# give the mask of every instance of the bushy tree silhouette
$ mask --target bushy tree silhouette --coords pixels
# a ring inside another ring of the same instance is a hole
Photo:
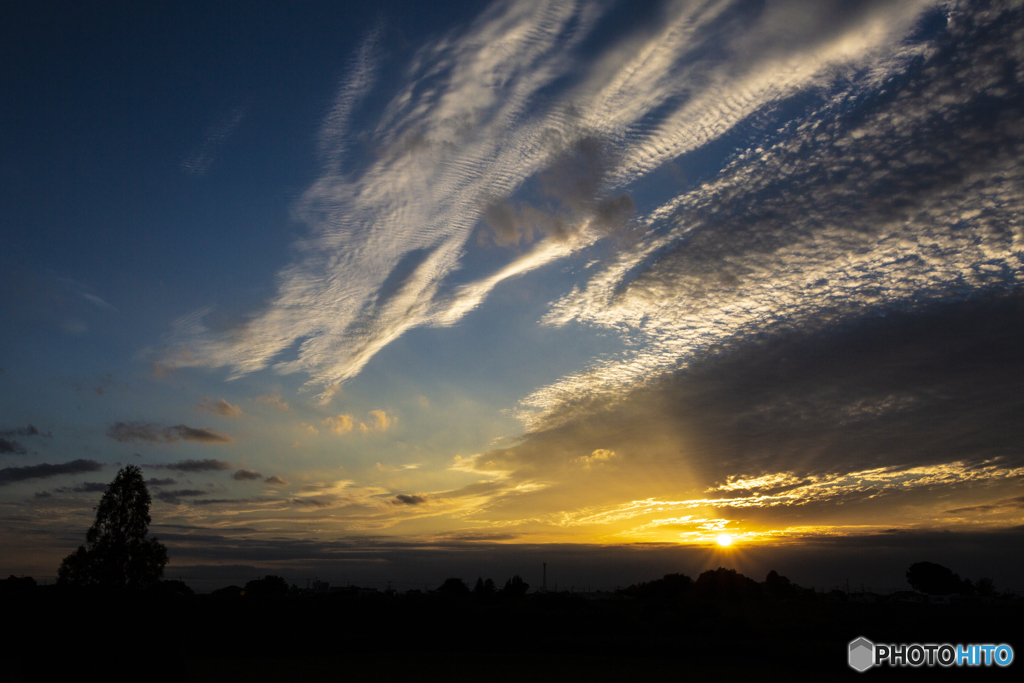
[[[983,577],[984,578],[979,578],[975,584],[975,589],[978,595],[984,597],[994,597],[998,595],[993,581],[991,578]]]
[[[930,562],[919,562],[911,565],[906,572],[906,578],[908,582],[915,590],[932,595],[969,594],[974,592],[973,585],[969,579],[963,579],[947,567]]]
[[[505,585],[502,590],[502,594],[507,597],[521,597],[525,595],[529,588],[529,584],[523,581],[518,574],[507,580]]]
[[[458,598],[467,596],[471,593],[468,587],[461,578],[447,578],[437,590],[437,593],[449,597]]]
[[[248,581],[245,587],[245,595],[250,596],[273,597],[282,597],[288,594],[288,584],[284,578],[276,575],[267,575],[261,579]]]
[[[96,520],[87,532],[86,544],[64,559],[58,571],[58,583],[66,585],[93,586],[111,589],[141,589],[159,581],[168,560],[166,548],[154,538],[147,538],[151,499],[140,468],[132,464],[120,469],[96,508]]]
[[[752,599],[760,597],[761,585],[734,570],[721,567],[716,570],[708,570],[699,575],[694,584],[694,590],[700,596],[709,598],[733,600],[740,599]]]

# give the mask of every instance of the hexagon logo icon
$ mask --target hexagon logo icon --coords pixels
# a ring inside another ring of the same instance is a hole
[[[849,666],[859,672],[863,672],[873,665],[874,653],[874,644],[863,637],[860,637],[849,643],[848,660]]]

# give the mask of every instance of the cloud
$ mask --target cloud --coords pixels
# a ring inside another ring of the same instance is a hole
[[[52,437],[52,434],[48,432],[45,433],[41,432],[35,427],[30,424],[25,427],[0,430],[0,437],[8,437],[19,436],[23,437],[34,436]]]
[[[163,490],[156,493],[155,498],[169,504],[180,505],[182,502],[181,498],[186,497],[196,497],[208,495],[208,491],[193,489],[178,489],[176,490]]]
[[[353,423],[352,416],[344,414],[340,414],[335,417],[329,417],[321,421],[321,424],[327,427],[332,431],[340,435],[350,432],[353,428]]]
[[[301,423],[301,425],[305,430],[309,434],[314,436],[319,434],[319,431],[313,426],[305,423]]]
[[[267,477],[264,481],[266,484],[276,486],[287,486],[290,484],[278,475],[272,475],[274,476]]]
[[[492,202],[483,212],[482,217],[492,230],[492,239],[498,246],[525,244],[547,236],[562,242],[587,227],[598,234],[613,234],[621,231],[634,212],[635,206],[629,194],[601,198],[602,186],[616,162],[607,142],[592,136],[583,135],[569,142],[555,141],[556,146],[566,148],[539,177],[543,197],[551,201],[542,209],[530,204],[516,206],[506,201]]]
[[[8,453],[22,455],[26,454],[27,450],[17,441],[0,438],[0,454],[6,454]]]
[[[148,486],[156,487],[173,485],[177,483],[177,480],[170,478],[150,478],[145,481]]]
[[[249,481],[263,478],[262,474],[255,471],[243,469],[238,469],[232,476],[232,478],[238,481]]]
[[[1024,508],[1024,496],[1019,496],[1014,498],[1000,500],[989,504],[973,505],[946,510],[946,514],[982,513],[1006,511],[1018,510]]]
[[[585,468],[589,468],[593,465],[610,461],[615,455],[614,451],[603,449],[596,449],[589,455],[585,455],[574,459],[574,462],[581,465]]]
[[[114,312],[118,312],[118,309],[101,298],[95,295],[85,292],[80,292],[80,295],[95,306],[102,309]]]
[[[289,412],[289,403],[282,400],[280,395],[265,395],[256,397],[255,401],[268,404],[283,412]]]
[[[745,150],[710,181],[700,183],[639,220],[650,229],[637,244],[591,272],[589,280],[558,301],[544,319],[549,325],[580,323],[630,334],[632,350],[539,390],[525,400],[519,413],[528,425],[556,406],[592,395],[619,392],[693,361],[701,352],[804,326],[823,327],[854,319],[865,313],[920,306],[954,296],[1019,287],[1023,238],[1017,217],[1024,204],[1020,191],[1022,136],[1014,124],[1022,109],[1005,65],[1019,61],[1006,17],[987,24],[954,12],[947,28],[920,59],[889,75],[887,96],[864,99],[874,82],[838,89],[801,119],[785,123],[771,142]],[[978,53],[979,58],[965,62],[959,55]]]
[[[234,108],[207,129],[204,139],[201,145],[187,156],[181,163],[182,170],[192,175],[203,176],[208,171],[214,160],[214,155],[237,129],[246,114],[246,107],[240,106]]]
[[[201,506],[231,506],[235,505],[239,506],[254,505],[260,506],[271,505],[278,505],[280,502],[274,499],[262,498],[242,498],[240,499],[198,499],[191,502],[192,505]]]
[[[15,437],[13,436],[27,437],[36,436],[51,437],[51,433],[42,433],[30,423],[27,427],[0,430],[0,454],[11,454],[22,455],[27,454],[27,450],[20,442],[5,437]]]
[[[242,409],[238,406],[230,404],[226,400],[222,399],[215,401],[207,396],[203,402],[197,405],[198,408],[224,417],[235,418],[241,417],[243,413]]]
[[[13,467],[0,469],[0,486],[32,479],[45,478],[68,474],[76,474],[99,471],[104,468],[103,464],[91,460],[79,459],[70,462],[58,464],[41,464],[23,467]]]
[[[840,325],[803,328],[708,350],[682,368],[617,395],[588,395],[559,405],[516,444],[456,462],[460,469],[500,477],[506,489],[545,481],[549,486],[520,496],[495,499],[467,517],[510,522],[539,518],[556,525],[571,524],[585,533],[625,534],[619,538],[681,539],[653,522],[683,513],[702,519],[743,519],[751,529],[789,529],[797,507],[805,525],[834,524],[838,510],[849,510],[863,525],[949,525],[948,514],[981,514],[986,509],[953,501],[975,501],[982,490],[986,498],[1012,502],[1024,478],[1024,458],[1016,446],[1024,437],[1024,427],[1016,419],[1024,389],[1024,351],[1018,341],[1024,334],[1024,294],[995,292],[961,300],[865,316]],[[605,456],[618,467],[594,467],[596,455]],[[571,475],[579,465],[591,465],[585,478]],[[1010,513],[1017,509],[1009,503],[995,511]]]
[[[383,410],[372,410],[368,413],[374,418],[369,426],[365,423],[360,423],[360,428],[362,432],[377,431],[386,431],[394,423],[394,418],[389,418]]]
[[[297,203],[294,214],[309,227],[300,255],[280,273],[277,292],[245,324],[240,334],[222,335],[205,326],[203,310],[176,321],[167,346],[195,349],[194,358],[160,357],[161,364],[230,367],[233,378],[269,367],[283,373],[303,372],[320,388],[334,387],[357,374],[376,353],[414,326],[451,325],[482,302],[498,282],[574,253],[608,234],[609,226],[622,224],[635,209],[626,187],[683,154],[725,137],[758,111],[767,111],[796,95],[842,82],[860,70],[880,82],[916,54],[903,41],[930,2],[870,3],[824,2],[810,10],[807,2],[792,0],[775,3],[751,21],[737,21],[730,3],[667,5],[657,27],[621,25],[613,41],[599,34],[609,29],[601,5],[495,3],[467,27],[420,47],[366,140],[379,152],[367,165],[347,167],[353,112],[375,92],[375,36],[367,39],[355,58],[320,134],[324,171]],[[490,222],[500,242],[537,240],[534,253],[460,288],[451,277],[466,265],[467,247],[482,218]],[[541,206],[512,198],[533,192]]]
[[[45,491],[39,491],[34,493],[34,499],[43,499],[52,498],[52,493]]]
[[[55,489],[55,492],[60,493],[94,493],[98,492],[105,493],[109,485],[107,483],[97,482],[82,482],[84,483],[71,487],[62,487]]]
[[[108,428],[107,435],[111,438],[122,443],[129,442],[171,443],[183,440],[211,444],[229,444],[235,442],[231,436],[209,428],[194,428],[183,424],[169,427],[161,427],[147,423],[133,422],[126,423],[120,422]]]
[[[415,506],[425,504],[427,499],[423,496],[406,494],[397,494],[392,502],[396,505],[406,505]]]
[[[184,472],[199,472],[218,471],[231,469],[231,465],[229,462],[212,459],[195,460],[193,459],[186,459],[175,463],[159,464],[151,464],[145,466],[156,469],[163,469]]]

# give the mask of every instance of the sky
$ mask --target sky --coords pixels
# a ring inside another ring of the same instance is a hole
[[[61,559],[82,542],[105,486],[126,463],[142,466],[153,498],[151,532],[169,547],[167,574],[206,590],[267,573],[370,585],[519,574],[537,586],[546,560],[551,583],[610,586],[725,565],[761,578],[771,567],[807,586],[866,581],[879,589],[906,588],[902,574],[912,561],[935,560],[970,578],[993,577],[998,588],[1024,589],[1024,289],[1024,7],[1020,1],[842,0],[514,1],[488,3],[7,3],[0,12],[0,227],[0,573],[53,578]]]

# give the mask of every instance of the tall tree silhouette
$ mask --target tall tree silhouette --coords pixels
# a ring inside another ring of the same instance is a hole
[[[133,464],[120,469],[114,480],[108,487],[96,509],[96,519],[87,533],[86,544],[64,559],[58,573],[58,582],[66,585],[93,586],[115,589],[137,589],[144,588],[160,580],[168,560],[166,548],[154,538],[147,538],[148,526],[151,521],[149,511],[151,499],[140,468]]]

